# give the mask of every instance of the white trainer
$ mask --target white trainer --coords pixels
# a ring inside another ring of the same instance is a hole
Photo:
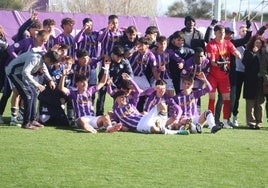
[[[223,122],[224,126],[223,124],[223,128],[230,129],[234,128],[233,127],[229,125],[231,124],[229,124],[227,119],[224,119]]]
[[[14,126],[21,127],[21,124],[17,121],[10,121],[10,126]]]
[[[238,121],[238,120],[237,116],[233,116],[233,126],[238,127],[239,126]]]

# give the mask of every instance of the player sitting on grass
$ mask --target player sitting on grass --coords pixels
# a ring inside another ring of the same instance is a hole
[[[88,78],[84,75],[77,75],[75,79],[75,83],[78,90],[69,90],[68,88],[64,87],[64,83],[66,75],[68,74],[68,70],[65,69],[59,84],[59,89],[66,95],[71,98],[73,105],[75,113],[76,118],[76,122],[78,126],[83,128],[86,132],[93,133],[97,133],[97,129],[104,127],[106,128],[106,132],[112,132],[119,131],[123,125],[117,124],[113,126],[112,125],[109,115],[94,116],[94,110],[92,102],[92,95],[95,93],[106,84],[109,67],[110,62],[106,62],[103,68],[104,69],[104,73],[102,78],[98,84],[94,86],[88,87]]]
[[[193,133],[202,133],[202,127],[206,120],[211,131],[211,133],[215,133],[221,129],[221,127],[217,125],[215,125],[215,120],[213,115],[211,111],[207,110],[199,115],[197,108],[197,100],[202,96],[211,91],[212,88],[210,84],[206,78],[204,73],[202,72],[201,72],[197,75],[196,75],[198,79],[202,80],[206,86],[206,88],[198,90],[193,91],[194,81],[195,80],[191,77],[187,77],[183,78],[182,84],[183,90],[178,94],[174,97],[174,100],[175,104],[180,105],[182,110],[182,115],[180,119],[179,126],[174,128],[181,129],[182,129],[184,124],[185,125],[190,124],[190,131]]]

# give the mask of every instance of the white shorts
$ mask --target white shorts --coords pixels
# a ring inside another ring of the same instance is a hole
[[[147,113],[149,114],[144,115],[139,122],[137,126],[137,131],[143,133],[151,133],[151,128],[153,125],[154,127],[157,120],[160,120],[160,126],[163,127],[165,126],[167,119],[167,117],[165,116],[159,116],[157,110],[157,105],[156,105]]]
[[[100,116],[83,116],[83,118],[86,118],[86,123],[87,123],[92,126],[92,127],[96,129],[99,128],[97,124],[97,121]],[[80,118],[76,119],[76,124],[77,122],[77,120]]]
[[[139,87],[143,90],[145,90],[151,87],[145,75],[143,76],[134,76],[133,80],[134,80]]]

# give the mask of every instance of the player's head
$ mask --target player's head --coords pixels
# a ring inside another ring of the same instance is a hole
[[[53,19],[47,18],[49,19],[45,19],[43,22],[43,29],[49,32],[50,33],[52,33],[55,26],[55,20]]]
[[[127,99],[126,101],[127,97],[128,96],[126,96],[124,91],[120,90],[116,92],[113,97],[116,103],[120,106],[126,105],[127,103]]]
[[[205,56],[204,49],[200,47],[197,47],[193,50],[195,51],[194,56],[196,65],[197,64],[199,64],[204,60]]]
[[[64,62],[65,69],[71,70],[72,66],[74,63],[74,59],[70,56],[65,56],[64,59],[63,64]]]
[[[132,87],[131,82],[128,80],[123,79],[121,82],[121,90],[125,92],[125,96],[126,94],[127,96],[130,94]]]
[[[126,31],[126,35],[129,41],[134,42],[137,36],[137,28],[134,26],[130,26],[126,29],[125,33]]]
[[[158,97],[161,97],[165,94],[166,90],[166,85],[167,83],[163,80],[157,80],[155,84],[155,88],[156,94]]]
[[[114,30],[118,29],[119,21],[118,20],[118,16],[116,15],[110,15],[108,18],[108,24],[112,26],[111,29]]]
[[[147,27],[147,28],[145,32],[145,36],[150,39],[151,43],[152,42],[156,41],[157,36],[161,35],[160,34],[158,28],[155,26],[151,26]]]
[[[183,32],[181,31],[176,31],[171,35],[170,39],[172,44],[177,47],[182,47],[184,44],[185,40],[185,36]]]
[[[87,90],[88,84],[88,77],[86,75],[82,74],[75,74],[75,84],[77,87],[78,91],[83,91]]]
[[[184,90],[187,89],[192,89],[194,84],[194,79],[190,76],[188,77],[184,77],[182,80],[182,85]]]
[[[156,42],[156,44],[158,49],[164,51],[166,50],[167,46],[167,38],[165,36],[161,35],[162,36],[158,36],[156,39],[157,44]]]
[[[87,25],[88,27],[85,32],[90,33],[93,29],[93,22],[91,18],[84,18],[82,22],[84,27],[85,26]]]
[[[28,30],[30,34],[30,37],[34,37],[35,38],[39,30],[41,30],[42,26],[41,22],[37,20],[34,20],[32,24],[29,26]]]
[[[216,25],[214,28],[215,39],[218,40],[220,40],[224,39],[225,35],[225,27],[222,25]]]
[[[71,33],[73,29],[73,27],[75,23],[75,21],[73,19],[69,18],[64,18],[63,20],[62,18],[61,25],[61,26],[64,31],[64,32],[69,33]]]
[[[36,38],[35,36],[35,40],[34,42],[36,47],[41,46],[43,46],[46,42],[47,44],[47,42],[49,38],[49,34],[50,36],[49,32],[48,32],[44,30],[39,30],[37,33]]]
[[[147,50],[149,47],[149,46],[151,43],[149,39],[145,37],[142,37],[138,39],[137,44],[137,49],[140,53],[144,54]]]
[[[81,49],[79,50],[78,50],[76,54],[77,58],[77,60],[80,66],[84,66],[88,64],[89,62],[90,64],[90,58],[88,54],[88,51],[84,50],[85,49]]]
[[[119,45],[115,45],[112,50],[111,58],[116,61],[121,60],[124,56],[124,48],[123,47]]]
[[[47,51],[44,55],[43,58],[46,64],[51,66],[52,65],[53,65],[59,62],[60,58],[57,52],[52,50]]]

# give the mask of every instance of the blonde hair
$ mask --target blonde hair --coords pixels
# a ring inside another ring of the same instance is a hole
[[[0,24],[0,39],[2,39],[6,40],[6,37],[4,29]]]

